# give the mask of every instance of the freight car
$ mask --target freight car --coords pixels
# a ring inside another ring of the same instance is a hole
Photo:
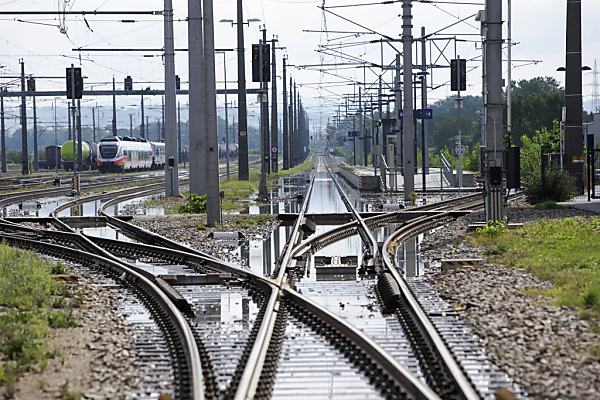
[[[61,169],[63,166],[63,162],[61,156],[61,146],[56,146],[52,145],[45,148],[45,160],[39,160],[39,168],[44,169],[52,169],[57,168]]]
[[[238,144],[229,144],[229,156],[232,157],[237,157],[238,155]],[[227,145],[223,143],[221,143],[217,146],[219,146],[219,158],[223,158],[226,157],[226,151]]]
[[[98,145],[94,142],[85,141],[81,143],[82,147],[83,170],[95,169],[98,151]],[[60,151],[62,158],[64,167],[66,171],[73,170],[73,153],[74,155],[73,141],[66,141],[62,146]]]

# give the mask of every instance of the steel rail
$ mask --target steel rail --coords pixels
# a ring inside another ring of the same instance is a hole
[[[82,260],[92,266],[102,267],[110,273],[117,276],[125,274],[127,283],[135,282],[148,293],[170,318],[176,330],[188,366],[189,382],[189,391],[188,395],[190,399],[201,400],[205,398],[203,371],[197,344],[192,330],[185,317],[162,291],[154,283],[138,272],[126,266],[104,257],[84,251],[53,244],[37,241],[0,232],[0,237],[13,245],[27,249],[35,249],[49,255],[72,260]]]
[[[448,348],[434,325],[413,294],[405,280],[398,272],[394,263],[390,258],[390,251],[392,246],[397,247],[399,243],[407,240],[417,235],[423,231],[432,229],[432,226],[441,226],[451,219],[450,213],[443,213],[436,216],[424,217],[402,227],[388,237],[383,246],[383,262],[389,272],[397,283],[403,297],[409,305],[422,332],[432,344],[453,380],[462,398],[468,400],[473,400],[480,399],[479,395],[476,391]]]
[[[55,222],[54,223],[56,227],[65,231],[74,231],[73,229],[59,219],[57,215],[64,210],[82,204],[104,199],[110,197],[121,194],[124,195],[134,193],[140,194],[140,189],[144,189],[142,193],[150,194],[162,189],[164,188],[163,183],[158,183],[156,184],[148,185],[144,187],[127,188],[114,192],[98,194],[79,198],[69,201],[58,206],[49,215],[54,218]]]
[[[340,185],[324,159],[322,161],[324,164],[336,187],[347,209],[353,214],[354,218],[357,222],[358,233],[368,251],[369,257],[370,255],[367,266],[373,266],[377,264],[379,253],[378,243],[362,217],[351,203]]]
[[[399,362],[371,338],[353,325],[321,306],[287,286],[283,288],[285,299],[296,304],[337,330],[343,335],[354,343],[367,354],[395,381],[411,395],[414,399],[422,399],[439,400],[440,397],[407,368]]]
[[[0,194],[0,207],[4,207],[11,204],[33,198],[53,197],[63,195],[67,195],[71,193],[71,188],[51,188],[49,189],[42,189],[10,193],[4,193]],[[110,186],[115,186],[115,182],[111,181],[112,182],[105,182],[86,185],[82,185],[82,188],[90,190]]]
[[[289,239],[286,245],[278,274],[274,281],[271,290],[268,304],[265,311],[257,337],[253,344],[234,396],[234,400],[249,400],[254,398],[262,375],[264,365],[271,342],[273,332],[278,312],[275,307],[280,303],[283,283],[286,273],[286,268],[291,260],[291,252],[294,244],[299,240],[302,221],[307,209],[314,186],[315,178],[315,174],[313,173],[303,204],[294,225]],[[264,341],[259,341],[258,338]]]
[[[251,399],[255,396],[261,377],[266,357],[271,346],[273,331],[277,317],[285,274],[285,268],[280,269],[278,276],[279,280],[272,282],[243,270],[236,270],[228,269],[225,262],[212,261],[212,266],[210,259],[191,256],[185,252],[177,252],[152,246],[136,244],[141,249],[154,251],[153,256],[158,252],[164,252],[163,256],[172,260],[186,263],[193,262],[217,271],[233,273],[250,278],[257,283],[262,282],[262,291],[269,291],[269,298],[262,321],[246,363],[246,367],[242,373],[236,392],[235,398],[244,399]],[[327,312],[319,306],[311,306],[311,312],[320,317],[335,329],[344,332],[349,332],[349,336],[363,351],[371,356],[373,360],[380,361],[386,371],[392,371],[388,375],[401,386],[406,388],[415,398],[432,399],[440,399],[431,390],[424,385],[413,375],[395,361],[393,357],[378,346],[371,340],[340,318]],[[286,266],[291,259],[291,248],[289,244],[297,242],[299,235],[302,218],[298,218],[295,225],[294,230],[297,234],[292,236],[286,250],[281,265]],[[305,215],[314,183],[314,175],[311,184],[300,214]],[[306,305],[309,301],[296,293],[289,298],[301,299],[300,304]],[[101,241],[106,243],[115,242],[109,239],[94,239],[96,243]],[[114,199],[102,206],[107,207],[120,200]],[[129,195],[118,198],[122,201]],[[124,242],[122,246],[132,246]]]
[[[355,346],[369,358],[377,363],[379,372],[385,372],[388,378],[406,390],[416,399],[440,399],[438,395],[405,367],[400,364],[397,360],[365,334],[340,317],[332,313],[323,307],[306,298],[285,284],[281,289],[285,295],[285,299],[322,321],[333,330],[351,340]],[[342,226],[342,229],[334,229],[335,233],[327,232],[317,237],[327,236],[336,240],[340,239],[335,235],[357,234],[361,221],[358,219]],[[306,249],[310,248],[305,241],[292,248],[289,241],[286,254],[281,264],[282,268],[278,274],[282,277],[292,256],[296,259],[299,248]],[[343,195],[340,185],[335,185],[342,197]],[[375,379],[383,379],[381,373],[377,373]],[[364,229],[371,233],[363,220]],[[384,220],[390,216],[383,216]]]

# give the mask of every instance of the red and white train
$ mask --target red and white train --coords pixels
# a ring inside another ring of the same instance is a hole
[[[109,136],[101,139],[98,145],[98,151],[97,162],[98,170],[102,172],[121,172],[138,170],[161,169],[165,167],[165,143],[149,142],[145,139],[129,137],[113,136]]]

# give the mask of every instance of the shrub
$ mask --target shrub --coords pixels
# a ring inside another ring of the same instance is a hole
[[[536,204],[540,203],[544,200],[548,200],[556,202],[568,201],[577,194],[577,189],[575,183],[575,179],[565,170],[552,166],[545,172],[544,183],[544,199],[542,199],[542,180],[540,175],[534,174],[529,174],[524,177],[525,187],[525,193],[526,199],[529,204]]]
[[[587,291],[582,296],[584,303],[586,307],[593,307],[597,306],[600,302],[600,293],[596,287],[589,287]]]
[[[409,197],[411,202],[412,207],[413,206],[416,206],[416,202],[418,198],[418,196],[416,192],[412,192]]]
[[[206,213],[206,195],[201,195],[191,194],[187,199],[187,204],[180,205],[178,209],[180,213],[188,214]]]
[[[508,232],[508,228],[506,227],[507,221],[506,217],[501,221],[488,221],[488,223],[481,228],[477,228],[477,232],[480,236],[484,236],[488,237],[493,238],[500,236]]]

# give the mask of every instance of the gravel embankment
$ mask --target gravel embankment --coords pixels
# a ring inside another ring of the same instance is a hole
[[[246,240],[262,240],[267,238],[275,228],[279,225],[280,221],[273,217],[266,215],[270,219],[266,224],[241,228],[236,227],[233,221],[240,219],[256,217],[255,215],[229,214],[223,214],[223,223],[219,229],[209,228],[205,230],[198,229],[198,225],[206,223],[206,215],[179,215],[145,216],[136,215],[131,222],[140,227],[196,249],[204,251],[218,258],[225,259],[224,254],[238,247],[240,243],[211,239],[207,237],[211,231],[239,231],[243,233]],[[244,266],[246,262],[242,257],[229,260]]]
[[[555,306],[552,298],[524,295],[522,290],[528,288],[546,289],[552,287],[551,283],[535,278],[525,271],[486,263],[484,268],[464,268],[452,271],[435,273],[424,278],[438,290],[442,298],[454,305],[464,307],[469,303],[475,304],[464,311],[460,316],[482,340],[495,364],[505,370],[532,399],[600,399],[600,362],[588,354],[590,349],[600,345],[600,336],[593,332],[591,324],[577,316],[576,311],[566,307]],[[476,213],[462,218],[428,236],[421,244],[425,259],[432,260],[447,258],[483,258],[484,249],[471,246],[465,240],[467,224],[484,219],[482,213]],[[534,221],[539,218],[562,218],[592,215],[588,212],[573,209],[549,210],[509,209],[509,222],[523,222]]]
[[[132,338],[133,334],[128,325],[117,311],[122,295],[116,291],[105,288],[81,276],[78,281],[67,283],[69,291],[80,294],[68,299],[69,307],[79,322],[79,326],[67,329],[54,330],[48,338],[48,348],[56,353],[44,369],[39,368],[22,376],[17,385],[16,399],[50,399],[63,398],[59,387],[69,381],[68,390],[81,393],[87,399],[129,399],[139,389],[142,378],[135,365],[136,355],[133,349]]]

